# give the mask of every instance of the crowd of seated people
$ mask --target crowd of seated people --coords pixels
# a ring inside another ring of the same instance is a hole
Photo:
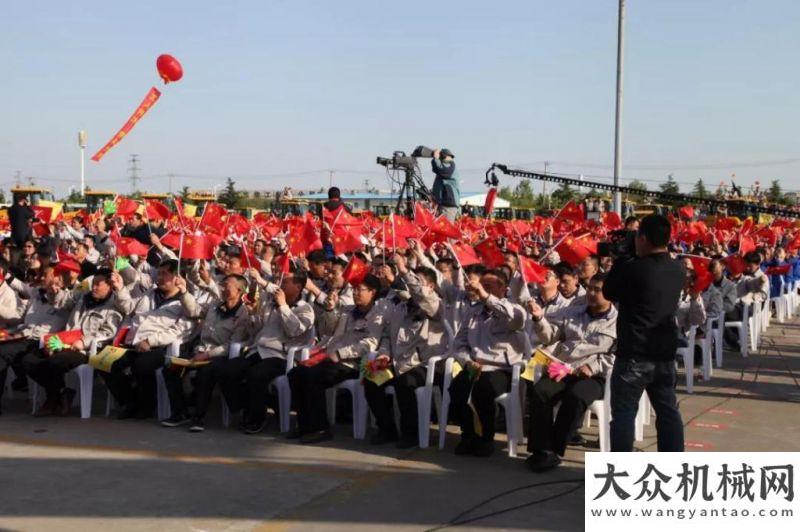
[[[529,464],[537,472],[557,466],[568,446],[582,439],[576,434],[589,404],[601,398],[614,360],[617,310],[601,293],[606,273],[614,259],[591,255],[576,263],[562,261],[549,241],[504,250],[503,264],[462,266],[448,244],[424,247],[412,238],[406,249],[387,249],[384,242],[370,242],[363,251],[335,256],[330,249],[318,249],[279,265],[287,247],[284,237],[255,241],[254,262],[244,259],[235,242],[221,242],[211,260],[181,259],[159,240],[164,229],[134,214],[120,232],[149,246],[148,253],[120,260],[106,218],[53,226],[50,234],[25,241],[21,249],[7,245],[0,260],[0,327],[5,333],[0,348],[0,394],[12,369],[11,389],[24,390],[30,381],[44,390],[44,399],[35,410],[36,417],[69,415],[76,391],[66,385],[65,375],[110,344],[127,350],[105,371],[95,371],[111,393],[117,418],[146,420],[155,417],[160,370],[172,414],[160,423],[202,433],[215,388],[244,434],[264,432],[276,403],[270,383],[287,372],[287,358],[307,348],[308,358],[296,360],[287,376],[295,422],[286,436],[308,445],[332,439],[325,392],[346,380],[362,378],[367,405],[377,425],[369,439],[374,446],[393,442],[402,449],[418,445],[417,388],[425,385],[429,362],[434,359],[434,386],[444,387],[447,358],[456,362],[449,387],[451,422],[462,432],[455,453],[486,457],[496,449],[496,398],[510,390],[514,365],[525,365],[538,348],[568,369],[565,374],[543,376],[526,384]],[[793,284],[800,262],[779,245],[745,253],[743,269],[731,268],[726,259],[735,249],[699,245],[676,247],[673,254],[707,258],[709,284],[697,291],[696,261],[686,260],[687,279],[676,319],[684,341],[691,326],[704,327],[708,316],[741,319],[743,308],[764,301],[784,283]],[[520,255],[548,267],[538,282],[528,282],[521,271]],[[80,331],[71,342],[44,342],[45,336],[60,331]],[[790,264],[781,281],[766,276],[765,267]],[[381,382],[363,377],[373,368],[388,369],[391,377]],[[170,365],[171,346],[179,346],[177,356],[193,363],[187,368]],[[385,391],[392,386],[399,411],[399,424],[395,424],[394,401]],[[356,277],[347,269],[357,260],[366,270]]]

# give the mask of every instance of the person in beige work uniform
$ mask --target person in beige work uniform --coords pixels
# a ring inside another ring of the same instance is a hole
[[[378,424],[378,432],[371,437],[370,444],[380,444],[398,439],[396,431],[391,398],[385,394],[385,387],[393,385],[400,412],[400,435],[397,448],[411,448],[418,444],[416,388],[425,385],[428,361],[431,357],[443,355],[447,348],[447,339],[444,333],[444,306],[440,297],[435,291],[436,274],[431,268],[419,267],[413,272],[408,268],[406,257],[396,254],[393,259],[400,278],[405,284],[411,299],[396,298],[386,303],[382,321],[383,327],[376,359],[392,363],[396,377],[380,386],[368,380],[364,381],[366,400]],[[442,386],[444,361],[439,361],[435,379],[437,385]]]
[[[298,427],[287,436],[290,438],[299,438],[301,443],[312,444],[332,439],[326,413],[326,389],[346,380],[358,377],[361,358],[377,348],[381,332],[382,306],[376,305],[375,300],[380,289],[380,280],[373,275],[369,275],[354,288],[354,306],[339,307],[336,292],[329,293],[319,333],[321,340],[319,347],[329,357],[312,366],[297,365],[288,375],[293,401],[297,409]]]
[[[464,368],[453,380],[449,389],[453,413],[458,416],[461,429],[461,440],[455,449],[455,453],[486,457],[494,452],[495,416],[495,398],[509,390],[511,379],[511,368],[517,362],[522,361],[528,345],[524,329],[526,314],[522,306],[512,303],[507,299],[508,279],[502,270],[496,269],[485,272],[479,280],[470,279],[467,288],[479,302],[468,309],[463,318],[453,346],[454,356]],[[473,412],[469,405],[470,400],[474,406],[481,428],[481,435],[476,433]]]

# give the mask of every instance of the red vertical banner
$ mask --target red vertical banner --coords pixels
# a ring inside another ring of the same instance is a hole
[[[161,94],[159,90],[154,87],[152,87],[143,100],[127,121],[117,133],[96,153],[90,159],[98,163],[102,157],[125,137],[133,128],[136,124],[158,100]]]

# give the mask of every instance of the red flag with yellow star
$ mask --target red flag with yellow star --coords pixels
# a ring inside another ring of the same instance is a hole
[[[343,278],[353,286],[357,286],[362,283],[369,273],[369,268],[366,263],[365,263],[353,255],[348,263],[348,264],[343,273]]]
[[[505,263],[505,257],[495,241],[487,239],[474,246],[474,247],[478,254],[482,257],[485,264],[491,268],[495,268]]]
[[[204,235],[198,235],[190,234],[184,236],[180,248],[179,257],[183,259],[211,259],[213,255],[214,244]]]

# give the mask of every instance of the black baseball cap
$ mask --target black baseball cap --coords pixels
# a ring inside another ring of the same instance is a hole
[[[442,156],[449,157],[455,157],[452,151],[446,148],[443,148],[440,152],[441,157]]]

